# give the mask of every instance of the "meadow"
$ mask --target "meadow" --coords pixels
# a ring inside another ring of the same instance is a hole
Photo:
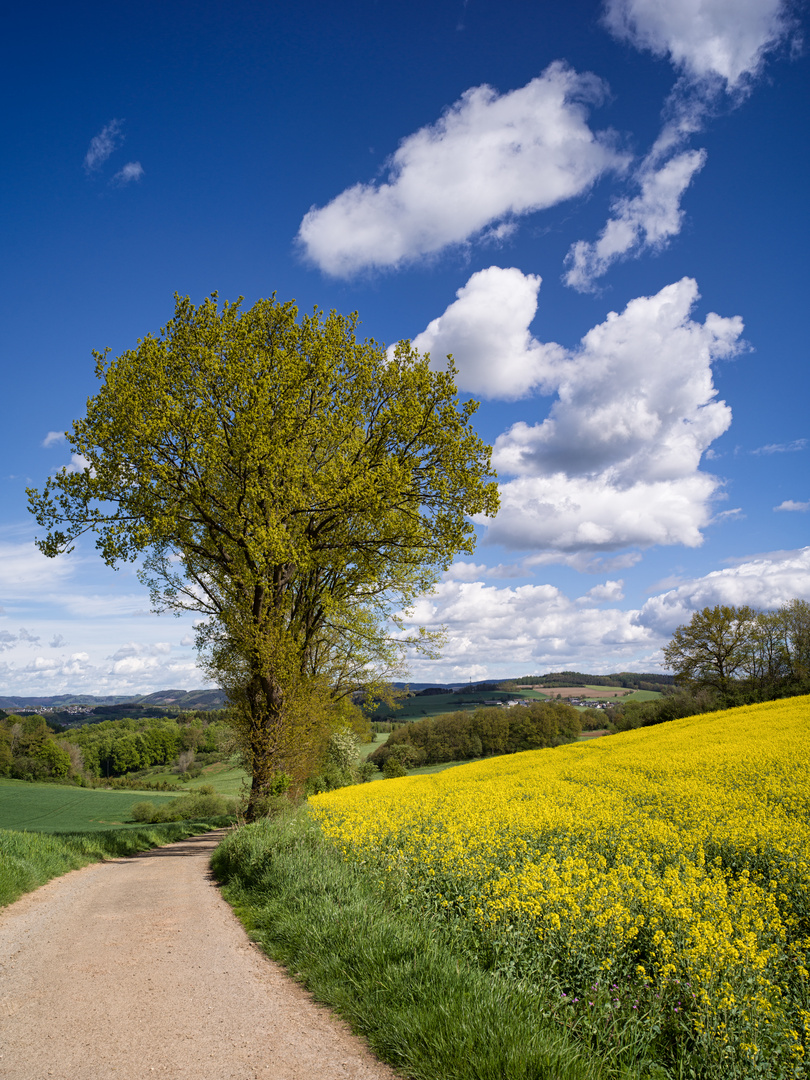
[[[380,891],[450,928],[458,955],[543,1001],[537,1014],[554,1021],[618,1075],[705,1080],[795,1080],[806,1077],[810,1018],[807,969],[810,946],[810,700],[807,696],[699,716],[589,742],[470,763],[437,774],[339,790],[310,799],[311,811],[342,858]]]

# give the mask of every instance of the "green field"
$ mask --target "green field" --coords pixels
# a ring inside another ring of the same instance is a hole
[[[130,810],[135,803],[143,800],[143,794],[138,792],[106,791],[5,779],[0,779],[0,829],[57,833],[98,831],[125,827],[144,828],[131,823]],[[175,797],[171,795],[150,793],[150,800],[157,803]]]
[[[147,783],[164,782],[176,785],[178,793],[195,790],[204,785],[211,785],[217,794],[237,797],[242,794],[244,783],[250,779],[245,770],[226,762],[220,762],[204,767],[200,775],[186,782],[181,782],[177,773],[163,771],[156,769],[142,776]]]
[[[484,700],[505,700],[515,697],[529,697],[544,698],[543,694],[522,691],[516,694],[503,691],[489,691],[485,693],[480,692],[459,694],[453,693],[419,696],[401,699],[398,708],[392,709],[380,703],[372,716],[373,720],[383,721],[404,722],[454,712],[471,710],[483,707]]]
[[[660,699],[663,696],[661,692],[642,690],[637,690],[621,700],[626,701],[648,701]]]

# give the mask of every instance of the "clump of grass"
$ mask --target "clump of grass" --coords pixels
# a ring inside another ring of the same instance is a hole
[[[608,1075],[597,1061],[547,1016],[545,1003],[536,993],[466,962],[441,921],[413,913],[393,895],[384,895],[366,876],[341,859],[304,808],[242,828],[228,836],[215,852],[211,863],[228,899],[251,934],[273,958],[283,963],[323,1002],[340,1012],[381,1058],[415,1080],[597,1080]]]
[[[126,856],[220,827],[223,821],[202,823],[198,821],[139,829],[123,829],[65,834],[32,833],[0,829],[0,906],[5,906],[24,894],[69,871],[104,859]]]

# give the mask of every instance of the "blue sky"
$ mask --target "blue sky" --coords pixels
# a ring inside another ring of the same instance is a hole
[[[24,489],[72,462],[62,434],[96,390],[91,349],[124,350],[171,318],[174,295],[296,299],[300,307],[359,311],[363,333],[387,345],[408,337],[440,362],[455,354],[462,396],[479,398],[478,429],[494,445],[503,505],[496,521],[482,524],[476,554],[459,561],[410,619],[449,631],[443,659],[411,665],[414,680],[450,681],[557,670],[659,670],[663,643],[694,609],[719,602],[771,607],[810,593],[807,289],[808,64],[805,9],[777,0],[581,0],[563,5],[492,1],[237,3],[31,4],[10,14],[1,47],[6,100],[2,243],[4,449],[0,491],[0,690],[17,694],[124,693],[204,685],[195,663],[190,618],[156,617],[131,567],[108,571],[89,542],[57,561],[38,555]]]

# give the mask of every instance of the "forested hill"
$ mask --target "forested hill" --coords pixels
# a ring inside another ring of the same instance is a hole
[[[119,695],[97,696],[82,694],[67,694],[55,696],[0,696],[0,709],[6,710],[25,709],[49,709],[62,710],[72,707],[84,707],[88,712],[101,707],[107,708],[124,704],[145,707],[206,710],[223,708],[225,704],[225,693],[218,689],[190,691],[168,689],[145,695]]]

